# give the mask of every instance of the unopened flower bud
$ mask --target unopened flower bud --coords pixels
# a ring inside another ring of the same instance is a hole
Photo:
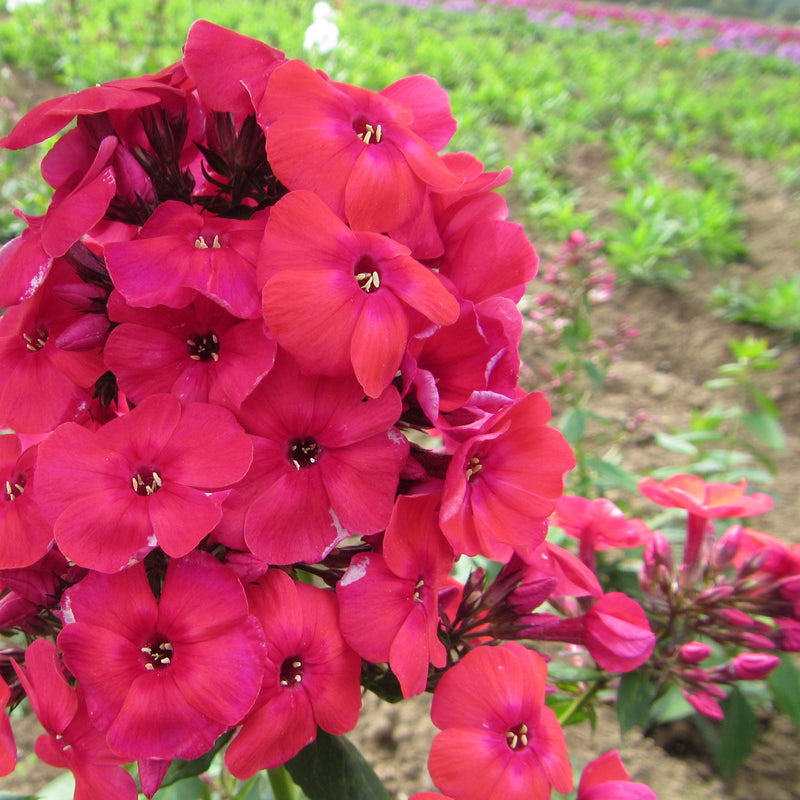
[[[716,586],[699,593],[695,599],[695,602],[700,605],[714,605],[723,601],[732,596],[735,590],[733,586],[725,584],[726,585]],[[733,609],[724,609],[727,611]]]
[[[763,653],[740,653],[732,659],[731,664],[732,671],[738,680],[759,680],[764,678],[781,663],[779,656]]]
[[[711,719],[722,720],[724,716],[723,710],[717,701],[707,692],[700,690],[693,691],[682,687],[681,692],[684,697],[695,710]]]
[[[741,539],[742,526],[738,524],[732,526],[719,538],[714,547],[712,557],[712,561],[715,567],[721,570],[727,568],[732,562],[740,547]]]
[[[711,646],[705,643],[697,641],[692,641],[684,644],[680,647],[678,655],[680,661],[686,664],[697,664],[709,657],[712,652]]]

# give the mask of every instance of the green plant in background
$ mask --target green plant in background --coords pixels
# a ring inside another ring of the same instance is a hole
[[[730,281],[717,286],[712,295],[712,301],[724,318],[761,325],[771,329],[786,332],[794,339],[800,338],[800,277],[794,276],[789,278],[778,277],[771,283],[766,284],[753,281],[743,285],[740,280]]]
[[[759,376],[778,367],[780,351],[770,347],[767,339],[748,336],[742,340],[734,340],[728,343],[735,360],[718,367],[718,376],[702,384],[707,389],[732,393],[734,399],[730,404],[718,402],[706,411],[693,410],[689,430],[676,433],[656,432],[656,442],[666,449],[690,457],[690,462],[679,469],[667,467],[653,471],[653,477],[666,477],[674,472],[687,470],[711,480],[730,481],[737,476],[744,477],[752,484],[768,484],[777,472],[773,456],[786,449],[786,438],[776,404],[762,387]]]

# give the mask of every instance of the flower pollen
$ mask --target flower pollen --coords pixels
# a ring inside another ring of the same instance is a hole
[[[150,496],[160,489],[163,483],[161,476],[154,470],[141,471],[131,478],[132,488],[139,496]]]
[[[44,328],[37,328],[37,330],[31,334],[25,333],[22,336],[26,343],[26,348],[32,352],[36,352],[44,348],[47,342],[49,334]]]
[[[472,483],[483,468],[479,456],[473,456],[470,460],[466,472],[466,480]]]
[[[303,679],[303,665],[298,656],[294,656],[283,661],[280,671],[280,684],[285,687],[299,685]]]
[[[374,261],[370,256],[364,255],[357,262],[354,269],[354,275],[360,289],[368,294],[378,290],[381,285],[381,281],[380,274]]]
[[[294,439],[290,445],[288,457],[297,470],[311,466],[317,463],[323,448],[312,438]]]
[[[510,729],[506,733],[506,740],[508,745],[511,750],[516,751],[522,750],[528,746],[528,726],[524,723],[522,723]]]
[[[195,241],[194,246],[199,249],[209,249],[209,247],[215,249],[222,248],[219,240],[219,235],[215,235],[211,245],[208,244],[204,237],[205,236],[200,235]]]
[[[209,333],[205,335],[198,335],[192,336],[186,340],[189,351],[189,355],[192,360],[205,362],[212,361],[217,362],[219,359],[219,339],[217,335],[213,333]]]
[[[4,490],[2,497],[7,501],[13,501],[23,493],[26,485],[26,479],[22,474],[16,476],[12,479],[6,480]]]
[[[141,651],[145,657],[145,669],[152,671],[157,669],[161,669],[171,664],[173,653],[173,646],[169,641],[164,641],[157,644],[152,644],[141,648]]]
[[[365,144],[376,144],[381,142],[382,136],[382,128],[381,124],[373,125],[362,120],[358,120],[354,125],[354,130],[356,131],[358,138],[362,140]]]

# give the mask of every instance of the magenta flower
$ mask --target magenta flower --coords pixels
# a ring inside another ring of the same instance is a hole
[[[61,551],[80,566],[112,573],[159,545],[170,557],[184,556],[219,523],[224,495],[218,492],[244,476],[252,459],[252,444],[231,413],[220,407],[199,403],[183,406],[170,394],[151,395],[129,413],[112,420],[94,432],[70,422],[59,427],[40,446],[35,482],[38,503],[45,519],[53,523],[56,540]]]
[[[313,193],[299,191],[288,194],[273,207],[265,233],[259,269],[259,284],[263,286],[263,310],[267,324],[281,346],[291,352],[304,371],[332,375],[354,374],[368,395],[376,398],[396,376],[411,332],[416,332],[420,315],[436,325],[447,325],[458,319],[458,302],[434,272],[411,257],[408,248],[383,235],[352,230]],[[298,297],[302,297],[309,311],[298,315]]]
[[[237,417],[254,440],[253,467],[226,504],[220,539],[227,542],[226,532],[241,536],[241,529],[249,549],[269,564],[313,563],[325,557],[336,544],[348,536],[376,533],[384,529],[390,518],[401,469],[407,458],[409,442],[393,427],[402,412],[398,392],[390,385],[377,399],[366,399],[355,380],[303,375],[289,355],[280,352],[275,366],[242,405]]]
[[[67,666],[85,692],[89,714],[94,725],[106,734],[109,745],[126,760],[192,758],[203,755],[223,731],[238,724],[249,711],[258,694],[263,676],[264,642],[260,625],[249,613],[244,589],[233,571],[200,550],[168,564],[160,599],[154,597],[142,562],[112,575],[93,572],[66,592],[62,602],[65,625],[57,640]],[[235,691],[219,691],[222,675]]]
[[[612,750],[602,755],[590,762],[584,767],[578,788],[577,800],[657,800],[655,793],[646,784],[631,782],[629,774],[624,766],[617,750]]]
[[[279,180],[291,190],[306,189],[315,192],[337,215],[359,230],[390,231],[420,214],[429,188],[454,189],[462,183],[462,177],[452,174],[436,152],[447,144],[455,129],[446,92],[429,76],[415,75],[400,80],[378,93],[346,84],[329,81],[305,63],[293,59],[273,70],[259,109],[259,122],[265,127],[270,164]]]
[[[0,712],[0,777],[10,774],[16,769],[17,757],[17,750],[13,733],[8,715],[5,711],[10,699],[10,690],[5,680],[0,675]]]
[[[563,489],[564,474],[576,465],[571,449],[561,434],[546,424],[550,418],[550,406],[540,393],[531,393],[489,418],[477,432],[456,449],[447,472],[442,493],[440,524],[445,535],[457,554],[475,555],[480,552],[496,560],[507,561],[514,551],[528,561],[546,536],[545,523]]]
[[[549,800],[552,789],[566,794],[574,787],[563,732],[553,711],[544,704],[548,666],[541,657],[516,642],[509,642],[497,647],[481,646],[471,651],[442,677],[434,693],[431,715],[433,722],[441,731],[434,739],[428,763],[431,776],[438,789],[460,800]]]
[[[171,200],[161,204],[142,228],[136,240],[111,242],[105,248],[106,263],[115,286],[131,305],[151,308],[158,305],[181,308],[189,304],[197,292],[217,302],[233,314],[244,319],[260,317],[260,301],[256,287],[256,263],[266,215],[257,214],[248,220],[234,220],[198,214],[189,205]],[[169,261],[169,270],[163,269],[164,261]]]
[[[53,540],[53,528],[45,521],[36,504],[33,489],[33,476],[37,449],[35,445],[23,451],[19,437],[13,434],[0,435],[0,525],[0,570],[30,566],[46,554]]]
[[[28,299],[6,310],[0,321],[0,361],[3,365],[0,375],[0,422],[20,433],[47,433],[63,421],[77,418],[82,405],[88,404],[95,381],[106,371],[99,347],[76,351],[63,349],[57,345],[58,336],[85,316],[67,297],[71,291],[79,292],[86,287],[63,261],[56,261],[42,287]]]
[[[365,659],[377,663],[388,662],[399,681],[403,695],[407,697],[424,692],[431,662],[438,668],[446,665],[446,649],[438,637],[439,612],[438,593],[448,583],[453,561],[452,551],[441,533],[437,521],[437,495],[399,496],[383,540],[381,554],[359,554],[353,558],[347,571],[337,585],[342,633],[349,644]]]
[[[100,797],[112,796],[121,800],[136,800],[138,793],[133,777],[121,766],[127,761],[111,749],[104,736],[92,723],[89,716],[82,687],[73,688],[67,683],[55,646],[47,639],[37,639],[28,646],[25,655],[25,667],[12,663],[33,709],[46,732],[36,740],[35,750],[38,758],[54,767],[71,769],[75,777],[74,800],[95,800]]]
[[[345,642],[339,631],[336,595],[332,592],[294,581],[283,571],[271,568],[258,582],[248,585],[247,594],[252,613],[261,621],[266,639],[267,662],[260,694],[253,709],[244,720],[240,731],[228,747],[225,762],[231,772],[240,779],[247,779],[260,770],[279,766],[316,738],[317,727],[336,735],[345,733],[355,727],[361,706],[360,685],[360,658]]]
[[[198,295],[192,303],[180,310],[158,305],[153,309],[134,308],[126,304],[117,291],[109,297],[108,312],[111,319],[119,324],[111,331],[104,349],[106,363],[116,376],[118,385],[134,403],[138,403],[151,394],[170,392],[184,404],[192,402],[211,402],[236,410],[273,364],[277,347],[261,319],[241,320],[204,296]]]
[[[651,629],[644,611],[636,601],[621,592],[610,592],[597,600],[585,616],[585,644],[594,660],[604,669],[614,672],[628,672],[642,665],[651,655],[655,646],[656,638]]]

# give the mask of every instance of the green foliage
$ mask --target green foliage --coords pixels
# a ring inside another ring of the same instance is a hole
[[[800,336],[800,277],[794,276],[789,278],[776,278],[772,283],[766,284],[753,281],[743,285],[738,279],[717,286],[712,297],[714,303],[724,318],[761,325],[774,330],[785,331],[795,337]]]

